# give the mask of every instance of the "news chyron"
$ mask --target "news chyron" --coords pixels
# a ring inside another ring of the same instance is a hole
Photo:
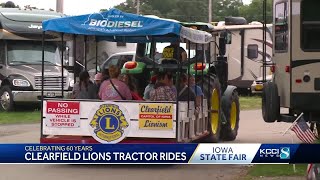
[[[0,145],[0,163],[37,163],[74,164],[149,164],[237,164],[282,163],[290,163],[299,145],[283,145],[261,144],[196,144],[192,143],[188,144],[123,144],[119,143],[117,144],[12,144]],[[17,152],[13,155],[8,152]]]

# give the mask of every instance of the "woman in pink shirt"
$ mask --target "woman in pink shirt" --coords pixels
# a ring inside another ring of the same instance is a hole
[[[120,74],[120,72],[119,68],[113,65],[112,64],[109,68],[109,73],[110,79],[106,80],[101,84],[99,92],[99,96],[101,100],[132,100],[131,92],[127,85],[123,82],[117,79]]]

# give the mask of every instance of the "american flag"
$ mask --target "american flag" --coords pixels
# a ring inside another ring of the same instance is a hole
[[[302,116],[301,119],[296,122],[291,128],[292,131],[294,131],[298,138],[305,143],[311,144],[316,140],[316,136],[315,135],[311,130],[306,122]]]

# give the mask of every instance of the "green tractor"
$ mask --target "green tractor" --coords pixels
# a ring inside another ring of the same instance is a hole
[[[216,41],[206,45],[200,44],[192,44],[189,42],[181,42],[180,46],[184,48],[188,55],[188,60],[184,62],[181,62],[177,60],[164,60],[155,57],[160,53],[163,48],[170,44],[169,42],[163,43],[156,42],[148,43],[138,43],[136,53],[137,57],[135,61],[126,62],[123,66],[121,72],[124,73],[131,74],[134,78],[136,80],[139,93],[143,94],[144,89],[148,84],[150,79],[154,73],[161,71],[169,71],[173,72],[177,84],[178,82],[180,73],[187,73],[195,76],[196,84],[201,87],[204,95],[203,99],[206,104],[205,108],[202,109],[202,112],[207,114],[207,135],[205,139],[210,142],[229,141],[235,140],[238,134],[240,116],[240,108],[239,99],[236,87],[228,85],[228,62],[225,56],[226,43],[228,42],[228,37],[227,33],[221,33],[220,38]],[[212,30],[213,26],[211,24],[203,23],[183,23],[184,26],[208,32]]]

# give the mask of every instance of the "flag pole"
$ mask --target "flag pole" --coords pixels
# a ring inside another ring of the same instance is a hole
[[[302,112],[291,125],[288,129],[287,127],[287,129],[283,134],[283,136],[288,132],[293,125],[295,125],[298,120],[302,117],[304,113]]]
[[[296,172],[296,166],[297,165],[293,164],[293,170],[295,174]],[[292,143],[293,145],[294,143],[294,139],[292,134],[291,133]]]
[[[283,134],[283,136],[288,132],[293,125],[295,125],[298,120],[302,117],[304,113],[302,112],[291,125],[288,129],[287,127],[287,129]],[[297,165],[293,164],[293,170],[295,174],[296,172],[296,166]],[[294,139],[292,133],[291,136],[292,144],[294,144]]]

